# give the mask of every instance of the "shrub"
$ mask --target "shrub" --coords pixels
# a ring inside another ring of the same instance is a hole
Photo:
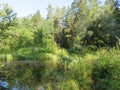
[[[118,55],[116,58],[116,54],[112,55],[114,53],[110,53],[106,55],[101,57],[94,62],[93,69],[92,73],[93,85],[94,90],[119,90],[120,88],[120,81],[119,83],[120,79],[120,59]]]

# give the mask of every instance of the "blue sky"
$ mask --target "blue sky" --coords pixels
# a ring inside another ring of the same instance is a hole
[[[66,6],[67,7],[71,5],[71,3],[75,0],[0,0],[0,3],[8,3],[8,4],[18,15],[18,17],[21,17],[26,16],[32,14],[33,14],[39,9],[42,16],[45,17],[46,17],[47,11],[46,9],[49,4],[50,4],[54,7],[58,6],[61,7]]]

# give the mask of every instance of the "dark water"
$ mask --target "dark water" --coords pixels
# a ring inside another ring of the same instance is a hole
[[[15,85],[14,85],[11,87],[10,87],[8,82],[0,80],[0,90],[31,90],[31,88],[27,85],[21,84],[20,85],[18,81],[16,81]]]
[[[1,67],[0,68],[0,90],[44,90],[44,88],[43,87],[39,85],[39,83],[41,80],[42,75],[44,75],[45,67],[44,63],[43,62],[29,61],[18,61],[20,62],[16,61],[18,62],[12,62],[5,64]],[[38,87],[39,86],[41,87]]]

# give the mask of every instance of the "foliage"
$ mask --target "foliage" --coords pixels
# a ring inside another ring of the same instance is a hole
[[[8,5],[4,4],[2,9],[0,9],[0,80],[6,81],[10,84],[10,88],[16,85],[21,86],[28,85],[32,90],[42,85],[46,90],[120,90],[120,82],[119,84],[120,76],[120,48],[119,50],[120,42],[120,26],[119,21],[120,23],[119,10],[119,0],[107,0],[102,4],[99,3],[100,0],[74,0],[70,7],[66,11],[66,7],[60,8],[59,7],[53,8],[50,4],[47,9],[48,12],[46,20],[42,17],[39,10],[34,14],[29,16],[17,19],[17,17],[14,12]]]
[[[68,11],[64,21],[68,23],[68,25],[66,29],[65,27],[62,31],[63,42],[67,44],[63,44],[61,43],[63,47],[67,48],[71,49],[70,48],[74,49],[75,48],[80,49],[82,45],[87,46],[91,46],[94,48],[109,47],[114,47],[119,46],[119,38],[120,30],[118,29],[120,26],[118,22],[119,20],[119,9],[113,8],[114,7],[114,3],[110,0],[107,0],[103,5],[99,4],[97,0],[87,1],[89,0],[83,0],[85,1],[80,0],[76,0],[71,4],[71,8]],[[118,3],[117,0],[116,2]],[[119,7],[118,5],[117,7]]]
[[[120,81],[119,83],[120,77],[118,76],[120,76],[119,72],[120,68],[119,65],[120,67],[120,58],[119,60],[120,56],[119,57],[120,52],[118,50],[116,53],[116,50],[112,50],[112,52],[108,53],[104,53],[106,54],[102,57],[96,60],[93,66],[95,67],[93,67],[92,76],[94,88],[94,90],[116,90],[120,89],[119,84],[120,86]]]
[[[10,26],[15,26],[16,24],[16,19],[17,21],[16,14],[11,8],[8,8],[10,7],[6,4],[1,5],[3,6],[1,10],[0,8],[0,32],[1,32],[10,28]]]

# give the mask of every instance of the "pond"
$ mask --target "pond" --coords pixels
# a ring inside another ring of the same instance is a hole
[[[45,67],[44,62],[32,61],[16,61],[12,62],[6,63],[0,67],[0,90],[44,90],[44,87],[42,85],[43,83],[41,79],[44,74],[45,70]]]
[[[16,83],[13,87],[9,87],[9,86],[8,82],[7,82],[0,80],[0,90],[32,90],[34,89],[30,87],[30,86],[22,84],[22,85],[19,84],[17,80]],[[42,86],[40,86],[35,89],[39,90],[44,90],[44,87]]]
[[[9,87],[7,82],[0,80],[0,90],[2,89],[6,89],[7,90],[8,88]]]

